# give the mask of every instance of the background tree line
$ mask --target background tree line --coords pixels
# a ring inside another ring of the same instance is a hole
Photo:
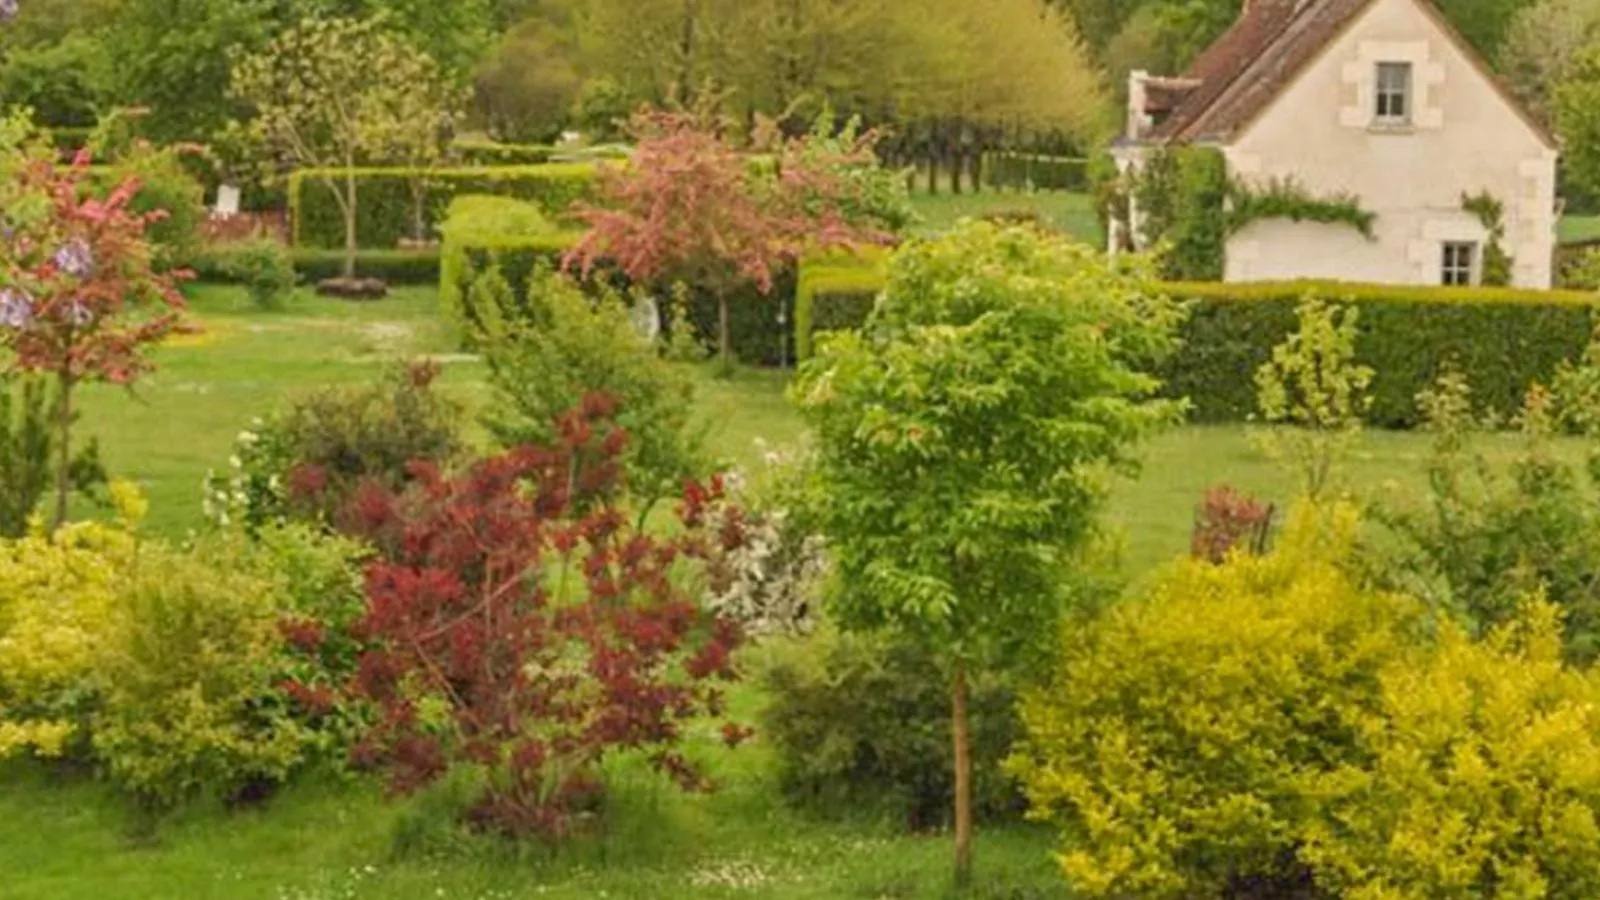
[[[1081,153],[1118,127],[1117,102],[1131,68],[1176,73],[1237,17],[1242,0],[898,0],[882,4],[845,0],[331,0],[21,0],[21,13],[0,32],[0,103],[32,106],[42,124],[87,127],[113,108],[140,107],[143,134],[159,141],[211,139],[241,112],[227,92],[231,58],[260,49],[306,18],[382,16],[387,26],[433,58],[472,98],[468,120],[458,126],[510,142],[546,143],[571,128],[603,141],[638,103],[688,107],[711,95],[735,115],[774,115],[798,132],[825,106],[887,131],[884,152],[894,164],[914,165],[958,190],[976,180],[983,152],[992,148]],[[1537,115],[1576,133],[1578,125],[1556,122],[1556,95],[1600,27],[1600,0],[1435,0],[1467,38],[1491,60]]]

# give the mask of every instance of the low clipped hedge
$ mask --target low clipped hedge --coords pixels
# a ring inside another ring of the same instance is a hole
[[[378,278],[392,285],[431,285],[439,282],[441,267],[441,253],[436,249],[416,250],[363,250],[358,253],[356,261],[356,273],[358,277]],[[295,270],[302,282],[311,283],[342,275],[344,256],[343,251],[297,248],[292,253]]]
[[[358,276],[379,278],[392,285],[430,285],[440,282],[441,256],[439,250],[369,250],[360,252],[357,257],[356,270]],[[307,284],[342,275],[343,251],[301,248],[291,251],[292,262],[299,282]],[[187,267],[195,273],[196,280],[206,283],[243,283],[233,264],[229,244],[205,249],[189,260]]]
[[[459,194],[493,194],[536,203],[552,217],[560,217],[575,203],[590,196],[597,166],[592,163],[563,163],[557,164],[428,169],[396,168],[357,168],[357,240],[362,249],[390,249],[411,235],[413,222],[412,184],[420,177],[428,182],[424,203],[424,219],[430,231],[442,222],[450,201]],[[288,187],[294,246],[331,249],[345,246],[344,221],[336,196],[323,178],[344,178],[343,170],[307,169],[291,174]]]
[[[1241,284],[1169,283],[1160,288],[1190,307],[1181,349],[1160,372],[1170,396],[1190,399],[1193,421],[1212,423],[1244,421],[1256,412],[1254,373],[1296,326],[1295,306],[1310,292],[1331,301],[1353,303],[1360,310],[1357,360],[1375,369],[1369,422],[1380,427],[1409,428],[1420,422],[1415,395],[1433,382],[1448,359],[1471,378],[1475,400],[1487,411],[1506,417],[1518,410],[1530,385],[1549,382],[1560,364],[1582,354],[1599,319],[1600,295],[1569,291],[1381,285],[1307,281]],[[804,268],[796,314],[796,342],[803,359],[810,355],[814,332],[861,327],[882,284],[881,264],[842,265],[836,260]]]
[[[1475,400],[1488,410],[1507,417],[1519,408],[1527,389],[1536,382],[1548,383],[1561,362],[1581,356],[1596,322],[1596,294],[1493,288],[1456,288],[1312,282],[1238,284],[1170,284],[1165,288],[1172,297],[1191,302],[1191,313],[1183,332],[1184,347],[1163,372],[1169,394],[1189,397],[1197,422],[1239,421],[1255,412],[1254,372],[1295,327],[1295,307],[1307,293],[1355,304],[1360,311],[1357,359],[1375,370],[1369,422],[1382,427],[1406,428],[1419,423],[1415,394],[1433,382],[1445,360],[1451,360],[1471,379]]]
[[[884,268],[888,251],[884,248],[861,248],[854,253],[837,253],[802,263],[796,285],[794,318],[795,326],[794,336],[796,359],[802,361],[812,356],[814,336],[820,332],[857,329],[863,325],[884,285]]]
[[[457,140],[451,144],[451,151],[465,166],[496,166],[542,164],[549,162],[556,149],[549,145],[503,143],[491,140]]]
[[[984,181],[992,187],[1003,189],[1084,192],[1089,188],[1088,160],[1084,158],[1013,152],[996,151],[984,154]]]

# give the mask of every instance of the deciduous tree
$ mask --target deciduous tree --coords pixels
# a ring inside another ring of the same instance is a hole
[[[1063,605],[1062,569],[1094,532],[1104,466],[1127,463],[1130,444],[1172,417],[1174,405],[1148,399],[1158,383],[1139,369],[1170,346],[1177,313],[1166,301],[1147,296],[1143,281],[1084,248],[1046,237],[1035,230],[969,223],[936,242],[908,245],[891,262],[888,284],[864,331],[830,336],[803,369],[792,393],[814,433],[813,510],[838,572],[831,610],[845,629],[897,631],[943,665],[948,672],[954,749],[956,871],[959,882],[970,877],[971,805],[969,685],[972,670],[1012,657],[1033,638],[1053,632]]]
[[[424,53],[385,29],[383,20],[308,20],[277,38],[261,52],[237,59],[232,71],[231,95],[251,108],[254,115],[242,126],[243,138],[258,147],[272,163],[321,170],[320,179],[336,199],[346,227],[344,275],[353,276],[357,251],[358,190],[355,169],[361,165],[412,160],[439,142],[456,96],[440,67]]]
[[[681,282],[706,288],[718,298],[720,355],[725,372],[732,367],[728,304],[736,288],[752,283],[763,295],[771,292],[778,271],[808,248],[834,247],[883,239],[886,235],[871,221],[862,221],[850,212],[869,207],[860,195],[865,184],[850,177],[850,167],[877,164],[871,150],[874,135],[862,135],[852,146],[821,154],[806,140],[764,139],[774,158],[766,162],[745,157],[726,135],[728,126],[708,113],[688,114],[639,112],[631,127],[638,144],[630,163],[601,172],[602,205],[581,206],[575,213],[590,229],[568,255],[565,263],[588,274],[601,263],[612,262],[635,281],[659,287]]]
[[[180,273],[158,273],[153,265],[151,243],[144,237],[147,226],[163,217],[160,211],[141,214],[130,211],[139,183],[130,179],[102,198],[89,189],[89,159],[82,152],[71,166],[59,165],[45,155],[28,159],[15,172],[14,205],[7,210],[6,229],[0,233],[0,345],[15,353],[10,365],[17,370],[47,374],[56,384],[55,525],[65,522],[72,481],[71,429],[77,415],[72,401],[79,384],[97,381],[129,386],[150,367],[144,351],[182,327],[182,302],[174,280]]]

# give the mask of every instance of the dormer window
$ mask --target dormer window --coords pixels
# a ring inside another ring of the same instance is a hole
[[[1409,125],[1411,121],[1412,64],[1407,62],[1381,62],[1377,64],[1375,100],[1374,123],[1380,126],[1396,127]]]

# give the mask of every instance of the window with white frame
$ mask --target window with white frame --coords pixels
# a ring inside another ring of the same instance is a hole
[[[1374,122],[1379,125],[1394,126],[1410,124],[1412,111],[1412,64],[1408,62],[1382,62],[1377,64],[1375,95]]]
[[[1476,283],[1478,245],[1473,242],[1444,242],[1442,252],[1441,284],[1448,286],[1469,286]]]

